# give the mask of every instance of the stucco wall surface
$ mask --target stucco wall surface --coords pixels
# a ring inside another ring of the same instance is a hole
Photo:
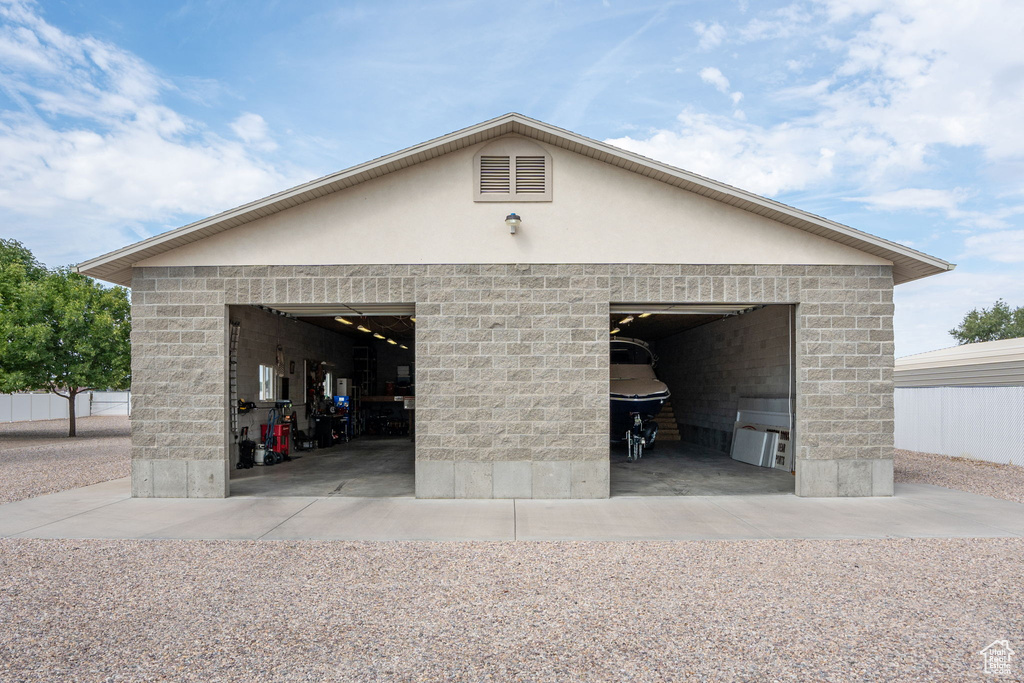
[[[603,497],[608,495],[608,303],[796,303],[798,495],[890,495],[892,487],[892,278],[890,266],[517,264],[447,265],[279,266],[193,266],[136,268],[133,280],[133,489],[157,496],[224,496],[226,471],[226,357],[228,305],[306,303],[416,303],[417,319],[417,495],[424,497]]]
[[[474,157],[479,145],[461,150],[302,204],[142,261],[139,266],[251,265],[309,264],[313,244],[317,263],[354,264],[398,263],[463,264],[490,263],[621,263],[625,258],[635,263],[888,265],[888,261],[848,246],[561,148],[542,145],[552,156],[552,202],[474,203]],[[515,237],[510,236],[503,218],[513,210],[524,220]]]

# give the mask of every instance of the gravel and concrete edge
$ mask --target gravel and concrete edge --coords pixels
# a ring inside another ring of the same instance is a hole
[[[7,503],[129,476],[131,455],[129,418],[125,416],[98,416],[78,419],[78,436],[70,439],[67,435],[67,420],[54,420],[7,423],[0,424],[0,504]]]
[[[896,483],[909,483],[930,484],[1024,504],[1024,467],[991,463],[989,462],[902,450],[895,450],[894,473]]]

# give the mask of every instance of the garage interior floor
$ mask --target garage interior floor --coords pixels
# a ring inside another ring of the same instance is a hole
[[[729,455],[693,444],[659,441],[654,451],[647,451],[639,461],[631,462],[627,461],[625,444],[612,444],[611,457],[610,490],[612,496],[703,496],[759,494],[792,494],[795,490],[795,477],[788,471],[758,467],[734,460]]]
[[[301,453],[292,461],[273,466],[232,471],[230,496],[403,497],[414,497],[414,446],[410,437],[362,437],[348,443]],[[648,451],[639,462],[627,462],[624,445],[611,444],[611,496],[696,496],[762,494],[791,494],[794,490],[794,477],[788,472],[757,467],[733,460],[727,455],[698,446],[679,442],[661,442],[654,451]]]
[[[414,445],[411,437],[379,437],[365,436],[329,448],[293,453],[293,460],[269,467],[257,466],[247,470],[235,470],[231,472],[230,496],[259,496],[414,497]]]

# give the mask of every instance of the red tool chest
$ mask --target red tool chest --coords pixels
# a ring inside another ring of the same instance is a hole
[[[274,428],[274,435],[273,450],[284,455],[290,455],[290,432],[291,424],[277,424]],[[268,425],[264,423],[261,427],[261,442],[265,444],[267,437]]]

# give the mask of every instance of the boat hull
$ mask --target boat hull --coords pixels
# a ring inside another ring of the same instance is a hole
[[[627,396],[612,394],[610,398],[610,438],[617,440],[624,439],[626,432],[631,428],[633,421],[630,414],[639,413],[644,421],[656,417],[670,393],[666,390],[655,394]]]

